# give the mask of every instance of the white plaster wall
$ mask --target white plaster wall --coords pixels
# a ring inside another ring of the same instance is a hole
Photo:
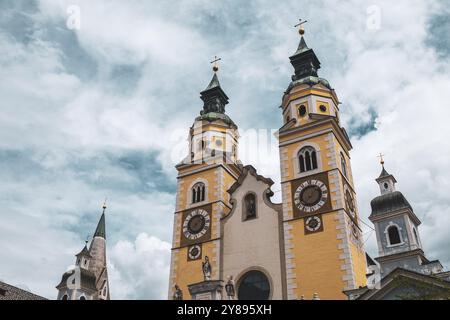
[[[268,186],[263,181],[258,181],[254,176],[249,173],[241,186],[234,192],[233,197],[236,201],[233,213],[229,218],[224,221],[223,244],[223,277],[225,281],[231,274],[238,285],[239,278],[243,273],[252,269],[264,270],[269,276],[271,284],[271,299],[282,299],[282,278],[280,256],[279,221],[277,211],[266,205],[262,198]],[[243,199],[250,190],[257,195],[257,219],[242,222]]]

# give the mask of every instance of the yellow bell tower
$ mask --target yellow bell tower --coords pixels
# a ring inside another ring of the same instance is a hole
[[[169,299],[191,299],[188,286],[203,281],[202,264],[207,258],[211,266],[211,275],[209,280],[220,280],[221,255],[220,250],[221,244],[220,219],[230,211],[231,207],[228,190],[238,178],[241,172],[237,154],[239,134],[236,125],[225,113],[225,106],[228,102],[228,97],[222,89],[217,76],[219,58],[212,61],[214,74],[209,86],[200,93],[204,104],[203,109],[195,121],[189,132],[189,155],[177,166],[178,174],[176,209],[174,216],[173,243],[170,272]]]
[[[285,243],[287,290],[288,299],[311,299],[316,292],[322,299],[347,299],[343,291],[366,285],[366,257],[364,252],[349,153],[352,148],[348,135],[339,122],[339,99],[327,80],[318,77],[317,71],[320,67],[320,62],[312,49],[308,48],[303,37],[304,32],[301,21],[300,26],[301,41],[297,50],[290,60],[295,70],[292,80],[283,97],[281,106],[284,122],[278,133],[280,154],[283,210],[283,223]]]

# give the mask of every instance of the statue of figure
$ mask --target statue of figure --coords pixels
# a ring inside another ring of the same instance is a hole
[[[235,292],[234,281],[232,276],[229,276],[228,279],[226,286],[225,284],[225,289],[227,294],[228,300],[234,300]]]
[[[173,296],[173,300],[183,300],[183,295],[182,291],[176,283],[175,285],[175,291]]]
[[[256,207],[255,198],[253,194],[250,194],[245,197],[246,211],[247,211],[246,214],[247,218],[251,218],[256,217]]]
[[[205,256],[205,260],[206,261],[202,262],[202,269],[204,276],[204,280],[207,281],[211,280],[211,276],[212,270],[209,260],[209,257],[207,256]]]

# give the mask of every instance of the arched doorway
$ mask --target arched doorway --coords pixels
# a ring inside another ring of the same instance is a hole
[[[253,270],[244,274],[241,278],[239,282],[238,291],[238,300],[268,300],[270,295],[270,283],[268,278],[262,271]]]

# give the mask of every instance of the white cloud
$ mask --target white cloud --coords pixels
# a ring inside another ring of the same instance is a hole
[[[134,243],[122,240],[116,243],[110,252],[109,257],[109,273],[111,285],[112,299],[166,299],[168,290],[167,283],[169,276],[169,269],[171,244],[149,235],[145,233],[140,233],[135,240]]]

